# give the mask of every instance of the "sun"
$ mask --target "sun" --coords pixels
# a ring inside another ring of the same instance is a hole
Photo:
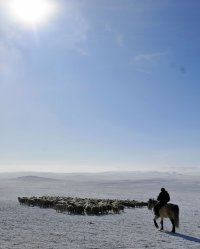
[[[53,6],[53,3],[48,0],[13,0],[11,3],[10,8],[12,17],[25,25],[36,25],[41,24],[47,21],[52,13],[53,13],[55,6]]]

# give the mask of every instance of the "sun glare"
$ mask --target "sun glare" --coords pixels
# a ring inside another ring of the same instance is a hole
[[[53,13],[55,6],[53,6],[53,3],[48,0],[13,0],[10,7],[12,14],[11,12],[12,17],[26,25],[36,25],[41,24],[47,21],[52,13]]]

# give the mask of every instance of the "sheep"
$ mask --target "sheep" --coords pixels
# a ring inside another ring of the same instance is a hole
[[[99,207],[97,205],[93,205],[91,208],[91,213],[94,215],[98,215],[99,213]]]
[[[65,208],[63,204],[56,204],[55,206],[56,212],[64,212],[65,210]]]
[[[116,200],[108,199],[100,199],[84,198],[57,196],[51,197],[53,196],[47,196],[37,197],[34,196],[30,197],[18,197],[18,202],[19,200],[20,205],[37,206],[43,208],[53,208],[58,212],[66,212],[69,214],[78,214],[80,215],[85,214],[89,215],[94,214],[92,215],[97,215],[101,214],[102,215],[107,214],[112,211],[114,214],[118,214],[122,211],[124,211],[124,208],[127,207],[131,208],[138,207],[142,207],[147,206],[147,202],[138,202],[134,200],[120,200],[114,199]]]
[[[119,205],[116,204],[112,205],[112,210],[114,214],[119,214],[120,211],[118,206]]]
[[[92,206],[88,204],[89,205],[85,205],[84,211],[87,215],[91,215],[92,213]]]
[[[67,203],[66,210],[68,213],[69,214],[70,214],[74,213],[74,206],[70,204],[68,204]]]
[[[100,215],[101,214],[104,215],[102,214],[107,214],[108,212],[106,203],[105,203],[101,201],[101,202],[98,203]]]
[[[28,199],[27,197],[21,197],[23,198],[19,197],[18,196],[18,200],[20,204],[21,205],[26,204],[26,203]]]
[[[83,204],[79,203],[76,203],[74,207],[76,215],[77,214],[84,214],[84,208]]]
[[[32,197],[32,198],[27,199],[27,202],[28,206],[33,206],[33,208],[36,204],[36,198]]]

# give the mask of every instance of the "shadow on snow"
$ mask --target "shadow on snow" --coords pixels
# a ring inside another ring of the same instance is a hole
[[[182,238],[186,240],[191,241],[198,243],[200,243],[200,238],[197,238],[192,236],[184,235],[186,234],[177,233],[165,232],[168,234],[172,236]]]

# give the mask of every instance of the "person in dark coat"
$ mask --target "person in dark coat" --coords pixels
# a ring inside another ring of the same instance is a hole
[[[164,189],[166,188],[161,188],[161,191],[157,198],[158,203],[156,204],[154,208],[154,212],[156,216],[159,216],[159,212],[160,208],[167,204],[170,200],[170,198],[169,193]]]

